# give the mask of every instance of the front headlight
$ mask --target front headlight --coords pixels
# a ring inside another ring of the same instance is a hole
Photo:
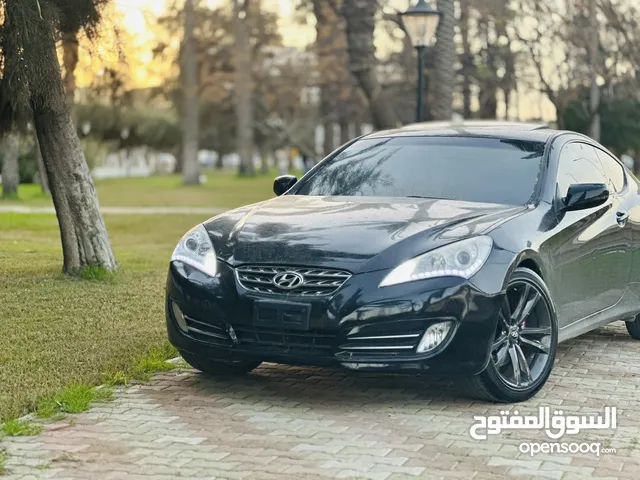
[[[179,261],[195,268],[210,276],[215,277],[217,270],[217,262],[215,252],[212,243],[206,230],[203,225],[198,225],[189,231],[180,241],[172,254],[171,261]]]
[[[439,248],[414,258],[405,262],[390,272],[378,286],[383,287],[422,279],[447,276],[454,276],[468,279],[480,270],[486,261],[492,249],[493,241],[489,236],[479,236],[453,243]]]

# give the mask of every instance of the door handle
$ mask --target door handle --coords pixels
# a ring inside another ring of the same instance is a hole
[[[618,211],[616,214],[616,219],[619,226],[623,227],[625,226],[627,222],[629,217],[629,213],[626,211]]]

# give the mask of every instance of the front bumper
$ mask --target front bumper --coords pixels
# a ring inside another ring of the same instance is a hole
[[[304,297],[258,294],[247,291],[238,283],[231,267],[220,262],[218,276],[211,278],[185,264],[175,262],[170,265],[167,283],[166,317],[169,339],[177,349],[208,358],[226,360],[256,359],[286,364],[327,366],[336,365],[365,370],[416,370],[452,374],[477,374],[487,366],[503,294],[486,294],[466,280],[451,277],[419,281],[390,287],[377,288],[387,271],[372,272],[353,276],[331,297]],[[304,328],[281,328],[266,326],[255,320],[256,304],[266,301],[277,302],[285,308],[304,309],[308,315]],[[429,325],[450,320],[454,325],[445,341],[434,350],[424,354],[416,353],[416,346]],[[178,328],[170,303],[175,302],[184,314],[189,331]]]

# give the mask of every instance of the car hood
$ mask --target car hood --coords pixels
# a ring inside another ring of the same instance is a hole
[[[344,269],[353,273],[360,273],[394,267],[403,261],[447,243],[483,233],[498,223],[525,210],[521,207],[447,200],[403,198],[363,197],[334,197],[285,195],[274,199],[228,212],[205,222],[219,259],[233,266],[244,264],[294,265]]]

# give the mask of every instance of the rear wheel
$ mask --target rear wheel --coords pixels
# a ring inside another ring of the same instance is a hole
[[[640,340],[640,315],[633,319],[635,320],[625,322],[626,326],[628,332],[632,338]]]
[[[471,379],[468,388],[471,396],[485,400],[501,402],[518,402],[526,400],[535,395],[547,381],[553,366],[557,344],[557,327],[556,316],[548,289],[542,279],[534,272],[525,268],[517,268],[509,281],[494,336],[489,364],[485,370]]]
[[[236,376],[243,375],[257,368],[263,362],[259,361],[247,361],[229,362],[218,360],[214,360],[198,356],[184,351],[180,351],[181,355],[186,362],[194,368],[210,376]]]

